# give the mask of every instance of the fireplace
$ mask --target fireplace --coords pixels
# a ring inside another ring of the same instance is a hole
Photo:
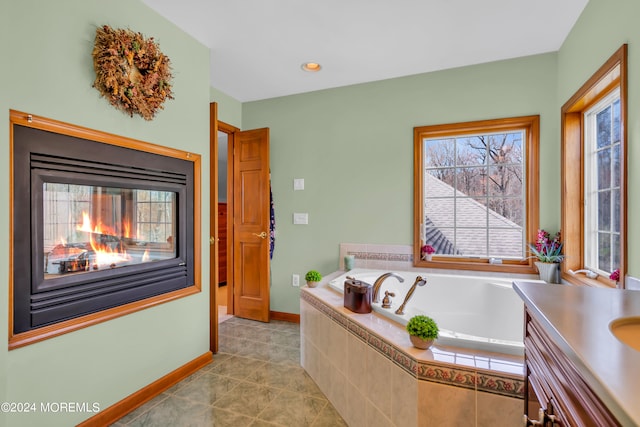
[[[25,125],[12,123],[13,159],[13,251],[13,334],[17,335],[188,288],[194,286],[194,162],[183,159],[129,147],[129,143],[116,145],[36,127],[29,122]]]

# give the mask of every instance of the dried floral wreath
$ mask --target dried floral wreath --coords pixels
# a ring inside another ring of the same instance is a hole
[[[122,29],[113,29],[107,25],[97,28],[93,54],[94,67],[96,76],[93,86],[117,108],[127,112],[131,116],[135,113],[140,114],[145,120],[152,120],[166,99],[173,99],[171,81],[172,77],[169,58],[162,53],[152,37],[146,40],[141,33]]]

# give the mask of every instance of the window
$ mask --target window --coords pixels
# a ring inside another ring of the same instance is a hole
[[[627,46],[623,45],[562,107],[562,228],[564,235],[564,250],[566,258],[561,267],[563,279],[575,284],[595,286],[612,286],[616,284],[607,278],[613,270],[620,269],[620,282],[623,287],[626,264],[626,104]],[[570,270],[588,269],[598,273],[597,279],[590,279],[582,275],[573,275]]]
[[[454,124],[419,127],[414,129],[415,161],[415,245],[414,254],[415,264],[433,267],[529,272],[532,268],[527,252],[527,241],[533,240],[537,226],[538,199],[537,180],[538,160],[539,116],[523,117]],[[420,247],[429,243],[436,251],[431,261],[421,260]]]
[[[60,236],[64,236],[68,243],[72,244],[79,242],[77,230],[80,226],[82,222],[82,212],[89,212],[91,205],[89,187],[70,184],[54,183],[45,183],[43,194],[43,213],[44,229],[43,244],[45,253],[50,252],[54,247],[60,243]]]
[[[584,114],[585,128],[585,241],[585,267],[608,276],[620,263],[620,177],[620,156],[621,136],[620,103],[619,90],[616,89]]]
[[[150,242],[171,242],[175,231],[174,225],[175,193],[163,191],[136,190],[134,194],[135,200],[136,235]]]

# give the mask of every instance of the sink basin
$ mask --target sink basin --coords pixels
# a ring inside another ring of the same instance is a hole
[[[625,317],[627,318],[622,318],[612,321],[609,327],[616,338],[633,349],[640,351],[640,317]]]

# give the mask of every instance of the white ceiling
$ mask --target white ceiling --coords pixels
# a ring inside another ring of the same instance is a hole
[[[263,99],[403,76],[498,60],[549,52],[558,50],[589,0],[318,0],[142,0],[149,6],[211,49],[211,86],[242,102]],[[301,64],[308,61],[319,62],[323,68],[318,74],[301,71]]]

